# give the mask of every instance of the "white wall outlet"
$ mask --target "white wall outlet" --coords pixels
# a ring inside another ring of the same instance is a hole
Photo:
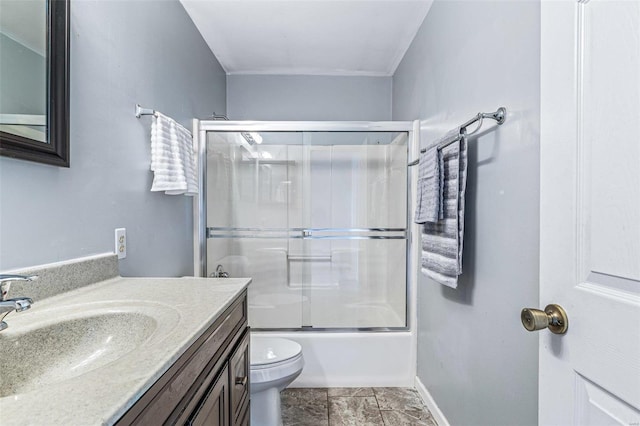
[[[115,231],[115,251],[118,257],[118,259],[122,259],[126,258],[127,249],[126,240],[126,228],[116,228]]]

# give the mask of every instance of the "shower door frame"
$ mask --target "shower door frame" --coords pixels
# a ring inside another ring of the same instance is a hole
[[[418,152],[419,143],[418,138],[419,123],[408,121],[262,121],[201,120],[193,119],[194,146],[198,149],[198,196],[193,199],[194,229],[193,237],[194,243],[194,277],[206,277],[208,229],[206,222],[206,181],[207,176],[206,163],[207,132],[364,132],[407,132],[407,159]],[[407,184],[405,235],[405,327],[316,327],[282,328],[251,328],[256,331],[293,332],[318,332],[325,331],[341,333],[356,332],[405,332],[411,330],[412,309],[411,300],[414,274],[410,274],[416,259],[412,249],[411,196],[413,194],[411,168],[406,174]],[[377,238],[375,237],[356,237],[360,238]],[[389,237],[395,239],[399,237]]]

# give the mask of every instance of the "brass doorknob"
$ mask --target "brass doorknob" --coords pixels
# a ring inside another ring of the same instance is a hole
[[[524,308],[521,312],[521,321],[525,329],[529,331],[535,331],[547,328],[554,334],[565,334],[568,328],[568,318],[564,309],[560,306],[556,304],[550,304],[545,307],[544,311],[532,308]]]

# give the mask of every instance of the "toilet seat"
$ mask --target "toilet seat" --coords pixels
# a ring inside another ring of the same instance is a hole
[[[274,369],[294,363],[299,359],[302,358],[302,352],[290,358],[284,359],[284,360],[266,364],[251,365],[251,370],[258,371],[256,370]]]
[[[252,336],[250,351],[250,365],[252,370],[257,370],[271,368],[275,368],[287,364],[292,363],[302,356],[302,346],[296,342],[287,339],[263,337],[256,337]]]

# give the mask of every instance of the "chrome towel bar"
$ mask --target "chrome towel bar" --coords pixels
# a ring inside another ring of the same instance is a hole
[[[139,118],[143,115],[155,115],[156,113],[155,109],[145,108],[142,107],[138,104],[136,104],[135,113],[135,117]]]
[[[506,118],[507,111],[505,107],[499,107],[495,112],[485,113],[479,113],[475,116],[460,126],[460,138],[464,135],[470,135],[476,133],[480,129],[482,125],[483,119],[487,118],[492,119],[496,121],[498,125],[502,125],[505,122]],[[472,124],[478,122],[480,122],[477,128],[473,132],[469,133],[466,132],[466,128]],[[408,164],[409,167],[419,164],[419,159],[416,159]],[[439,147],[441,149],[459,140],[459,138]],[[419,151],[422,153],[426,152],[426,148],[424,148]]]

